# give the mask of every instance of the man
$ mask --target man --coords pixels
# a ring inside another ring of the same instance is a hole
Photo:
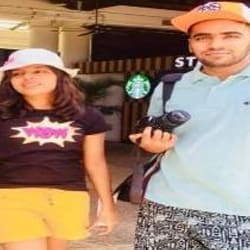
[[[152,134],[151,128],[147,127],[142,133],[130,135],[130,139],[135,143],[140,137],[140,147],[152,153],[159,153],[164,152],[160,165],[160,170],[152,176],[146,190],[145,199],[139,210],[135,241],[135,249],[196,249],[237,250],[250,249],[250,70],[249,61],[250,39],[250,9],[242,3],[230,2],[211,2],[200,6],[183,15],[174,18],[171,23],[178,29],[188,34],[190,51],[198,58],[199,62],[194,70],[185,74],[175,85],[172,95],[165,107],[167,111],[178,109],[185,110],[191,114],[191,119],[186,123],[175,129],[172,134],[157,130]],[[161,87],[158,87],[153,94],[148,113],[152,115],[159,115],[161,106]]]

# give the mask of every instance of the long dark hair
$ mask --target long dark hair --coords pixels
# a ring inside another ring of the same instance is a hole
[[[54,92],[54,96],[52,106],[54,115],[55,115],[62,119],[67,120],[73,119],[77,114],[84,112],[84,95],[76,86],[73,79],[67,74],[62,71],[50,66],[48,67],[56,74],[57,78],[57,84]],[[0,85],[0,119],[9,119],[13,118],[22,117],[34,109],[30,104],[26,102],[22,95],[17,92],[12,86],[11,81],[12,72],[7,70],[4,74],[3,79]]]

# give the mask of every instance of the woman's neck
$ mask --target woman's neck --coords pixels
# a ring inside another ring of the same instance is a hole
[[[38,109],[45,110],[52,109],[52,102],[47,98],[39,98],[36,96],[32,97],[25,97],[26,102],[28,102],[34,109]]]

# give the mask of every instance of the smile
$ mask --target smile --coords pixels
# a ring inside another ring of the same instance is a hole
[[[228,55],[231,53],[225,52],[221,52],[215,51],[213,52],[209,51],[211,52],[206,52],[205,55],[208,56],[221,56]]]
[[[23,86],[25,88],[34,88],[39,87],[42,85],[40,83],[36,83],[30,82],[28,83],[24,83]]]

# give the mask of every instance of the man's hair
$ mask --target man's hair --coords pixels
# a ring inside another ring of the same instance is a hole
[[[66,120],[72,119],[78,114],[82,113],[84,110],[84,95],[76,86],[73,79],[68,75],[60,70],[49,66],[50,69],[56,74],[57,78],[57,82],[56,87],[54,91],[53,103],[52,104],[53,110],[53,114],[57,116],[61,119]],[[26,114],[34,109],[30,104],[26,102],[22,95],[17,92],[12,86],[11,81],[10,83],[12,72],[7,70],[4,75],[3,79],[0,85],[0,119],[8,119],[25,116]]]

